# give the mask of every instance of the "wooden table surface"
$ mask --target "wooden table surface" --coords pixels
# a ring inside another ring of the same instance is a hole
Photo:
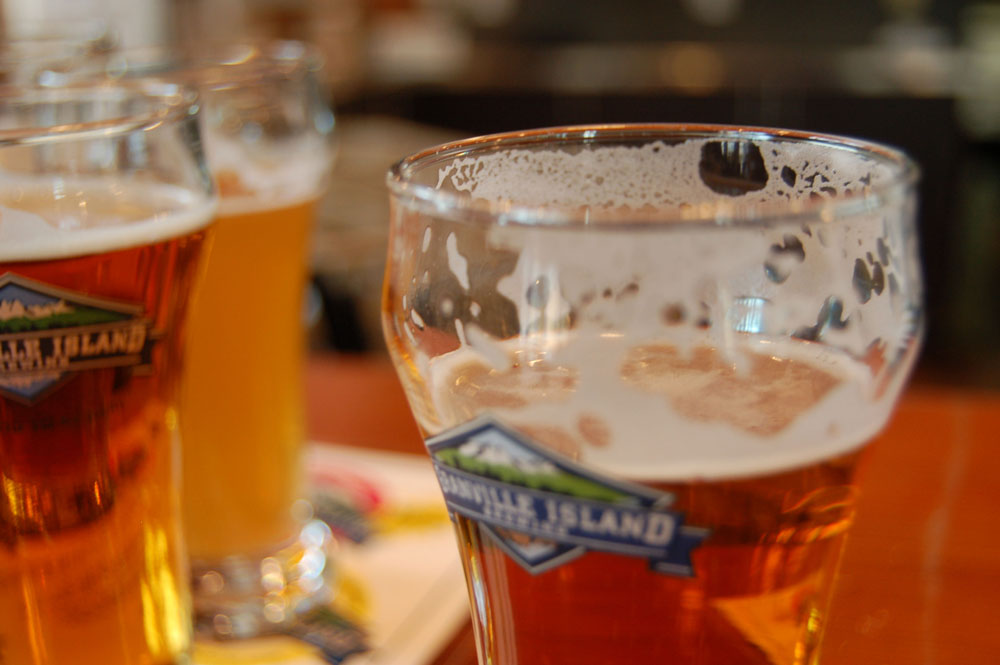
[[[892,421],[873,449],[865,477],[859,512],[849,538],[823,649],[823,665],[947,665],[965,663],[1000,663],[1000,392],[985,392],[917,383],[907,390]],[[314,439],[423,455],[422,442],[388,360],[358,356],[315,355],[307,370],[308,430]],[[437,665],[473,665],[476,659],[471,627],[467,625],[438,657]]]

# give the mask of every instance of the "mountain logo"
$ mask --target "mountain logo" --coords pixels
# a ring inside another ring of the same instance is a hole
[[[531,440],[487,415],[428,439],[427,444],[449,512],[478,521],[499,547],[528,571],[538,574],[594,550],[647,558],[652,568],[660,572],[686,576],[694,575],[689,553],[709,535],[708,529],[684,525],[684,514],[670,508],[675,498],[671,494],[599,474]]]
[[[142,306],[86,295],[50,285],[9,272],[0,276],[0,395],[25,404],[33,404],[49,394],[79,371],[109,367],[148,366],[154,337]]]

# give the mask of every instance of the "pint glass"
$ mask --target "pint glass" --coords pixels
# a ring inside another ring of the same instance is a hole
[[[916,167],[893,149],[844,138],[758,128],[654,125],[559,128],[485,137],[434,148],[401,161],[388,174],[392,212],[383,308],[386,339],[455,523],[469,591],[480,659],[482,663],[599,663],[770,664],[815,663],[838,559],[858,498],[856,471],[866,445],[887,421],[918,346],[922,317],[914,224]]]
[[[153,665],[185,662],[191,636],[186,553],[181,545],[176,406],[186,306],[216,202],[200,148],[194,96],[175,86],[77,85],[56,90],[4,89],[0,92],[0,485],[0,663],[23,665]]]
[[[80,70],[88,70],[102,65],[115,49],[115,39],[97,23],[86,26],[50,26],[51,30],[47,32],[32,31],[4,39],[0,43],[0,79],[5,84],[36,84],[50,87],[63,84]]]
[[[334,120],[317,84],[317,62],[303,44],[284,42],[265,48],[235,47],[221,57],[182,64],[169,73],[198,86],[204,100],[203,128],[209,165],[218,184],[220,205],[212,252],[193,312],[187,350],[190,361],[182,392],[181,432],[184,451],[184,527],[193,567],[198,626],[223,637],[248,636],[282,624],[295,609],[322,592],[327,527],[310,519],[304,493],[301,452],[304,441],[302,366],[304,358],[303,302],[308,267],[308,249],[317,205],[332,158],[327,138]]]

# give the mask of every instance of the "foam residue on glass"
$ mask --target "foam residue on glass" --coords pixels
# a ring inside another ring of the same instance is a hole
[[[429,376],[427,409],[416,409],[423,429],[434,434],[487,411],[552,447],[596,467],[631,477],[682,478],[740,476],[788,468],[845,453],[863,444],[887,419],[898,377],[889,370],[895,359],[914,350],[917,283],[914,240],[909,234],[912,205],[874,205],[837,216],[817,203],[860,199],[895,176],[890,166],[855,151],[804,142],[697,139],[671,144],[659,141],[637,146],[577,145],[570,149],[507,149],[453,160],[438,169],[438,186],[493,204],[600,211],[603,223],[583,230],[543,224],[493,225],[483,230],[483,248],[456,236],[454,221],[432,220],[420,230],[426,266],[432,266],[438,243],[458,284],[447,294],[452,327],[462,332],[456,349],[430,349],[409,329],[422,375]],[[735,210],[773,209],[814,212],[806,221],[728,225]],[[431,284],[412,283],[408,304],[433,309],[445,294]],[[496,324],[496,312],[510,309],[512,324]],[[646,225],[615,226],[616,215],[625,222],[641,216]]]
[[[672,209],[686,211],[689,218],[704,216],[704,204],[724,212],[726,203],[743,206],[781,201],[798,202],[840,199],[869,191],[890,181],[894,172],[884,164],[859,153],[822,144],[770,141],[695,139],[673,144],[658,140],[638,146],[583,145],[571,150],[551,149],[505,149],[454,159],[438,170],[437,188],[465,192],[477,199],[536,207],[613,209]]]

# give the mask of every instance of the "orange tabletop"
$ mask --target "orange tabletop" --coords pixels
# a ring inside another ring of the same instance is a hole
[[[862,502],[848,542],[823,650],[823,665],[941,665],[1000,662],[1000,510],[1000,393],[916,384],[907,391],[892,422],[873,447],[866,466]],[[309,433],[316,440],[423,454],[422,442],[390,363],[386,359],[355,356],[314,355],[307,368]],[[436,665],[472,665],[477,659],[469,625],[441,653]]]

